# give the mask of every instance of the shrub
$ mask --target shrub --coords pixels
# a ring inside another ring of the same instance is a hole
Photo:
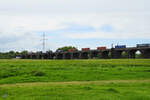
[[[107,91],[114,93],[119,93],[119,91],[113,88],[109,88]]]
[[[46,74],[44,72],[38,71],[33,71],[30,73],[34,76],[44,76]]]
[[[92,88],[88,86],[84,86],[86,87],[83,87],[83,89],[87,90],[91,90]]]

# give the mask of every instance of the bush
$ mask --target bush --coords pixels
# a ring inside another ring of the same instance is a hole
[[[83,89],[87,90],[91,90],[92,88],[88,86],[84,86],[86,87],[83,87]]]
[[[10,77],[17,76],[17,70],[15,69],[3,69],[0,73],[0,78],[6,78]]]
[[[107,91],[114,93],[119,93],[119,91],[113,88],[109,88]]]
[[[46,74],[44,72],[38,71],[33,71],[30,73],[34,76],[44,76]]]

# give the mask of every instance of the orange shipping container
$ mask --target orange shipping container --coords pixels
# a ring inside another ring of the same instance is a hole
[[[97,47],[97,50],[106,50],[106,47]]]
[[[91,49],[89,48],[82,48],[82,51],[89,51]]]

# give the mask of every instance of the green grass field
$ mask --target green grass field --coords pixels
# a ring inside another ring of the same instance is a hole
[[[150,100],[150,59],[115,59],[111,60],[109,59],[107,60],[0,60],[0,100]]]

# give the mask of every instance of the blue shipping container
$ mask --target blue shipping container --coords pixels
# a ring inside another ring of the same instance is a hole
[[[115,48],[126,48],[126,45],[116,45]]]

